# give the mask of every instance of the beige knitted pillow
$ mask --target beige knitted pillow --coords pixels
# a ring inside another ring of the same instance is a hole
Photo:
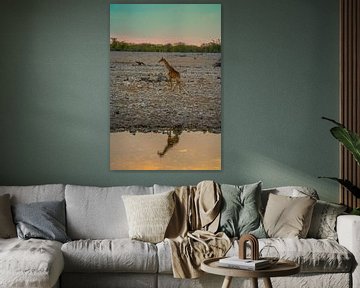
[[[157,243],[162,241],[168,225],[174,211],[175,203],[173,196],[174,191],[164,193],[151,195],[126,195],[122,196],[126,212],[129,229],[129,238],[153,243]]]
[[[308,196],[304,197],[292,197],[269,194],[269,199],[266,208],[263,222],[265,230],[269,237],[290,238],[297,237],[302,238],[306,238],[308,232],[313,211],[316,200]]]

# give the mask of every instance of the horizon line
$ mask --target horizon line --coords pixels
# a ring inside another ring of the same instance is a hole
[[[217,39],[215,40],[213,39],[207,42],[203,42],[199,44],[185,42],[181,41],[175,42],[168,42],[164,43],[154,42],[136,42],[123,40],[119,40],[117,37],[110,37],[110,41],[109,43],[111,44],[113,38],[117,39],[117,42],[121,43],[122,42],[129,44],[140,45],[144,44],[157,45],[177,45],[182,44],[190,46],[195,46],[199,47],[204,44],[214,43],[215,44],[219,44],[221,47],[221,39]]]

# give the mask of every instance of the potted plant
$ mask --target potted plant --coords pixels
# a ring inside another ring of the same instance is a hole
[[[329,121],[337,125],[329,130],[334,137],[343,144],[346,149],[350,151],[358,165],[360,165],[360,136],[354,132],[349,130],[342,124],[330,118],[322,117],[322,119]],[[318,177],[321,178],[325,178],[333,180],[338,182],[354,195],[356,198],[360,198],[360,188],[355,185],[347,179],[343,179],[334,177]],[[351,214],[360,215],[360,206],[352,210]]]

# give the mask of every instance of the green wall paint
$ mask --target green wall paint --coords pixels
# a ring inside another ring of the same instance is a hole
[[[240,0],[202,1],[206,3],[222,3],[223,28],[223,170],[218,172],[180,172],[176,171],[130,172],[109,171],[109,85],[108,64],[109,2],[100,0],[57,1],[53,0],[3,0],[0,6],[0,136],[0,185],[23,185],[45,183],[68,183],[103,186],[140,184],[149,186],[154,183],[175,185],[192,184],[204,179],[214,179],[222,183],[242,184],[262,179],[265,187],[284,185],[306,185],[315,187],[323,199],[337,202],[337,184],[316,178],[320,175],[338,175],[337,145],[328,132],[329,124],[321,120],[321,115],[338,118],[338,3],[334,0]]]

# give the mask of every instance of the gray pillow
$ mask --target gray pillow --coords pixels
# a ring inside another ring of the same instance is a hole
[[[220,217],[219,231],[225,232],[230,237],[239,237],[244,234],[252,234],[258,238],[265,238],[266,234],[262,224],[261,217],[259,212],[260,208],[261,181],[257,183],[240,186],[224,184],[221,185],[222,198],[222,207]]]
[[[16,231],[12,216],[11,211],[10,197],[8,193],[4,195],[0,196],[0,238],[11,238],[16,237]]]
[[[65,201],[49,201],[47,202],[37,202],[26,204],[15,204],[13,207],[13,214],[17,229],[18,237],[24,239],[36,238],[59,241],[64,243],[70,240],[65,231]]]
[[[313,212],[312,217],[310,228],[308,234],[308,238],[323,239],[328,239],[337,240],[336,224],[336,220],[338,216],[346,211],[347,207],[343,205],[336,204],[318,200],[315,205]]]

